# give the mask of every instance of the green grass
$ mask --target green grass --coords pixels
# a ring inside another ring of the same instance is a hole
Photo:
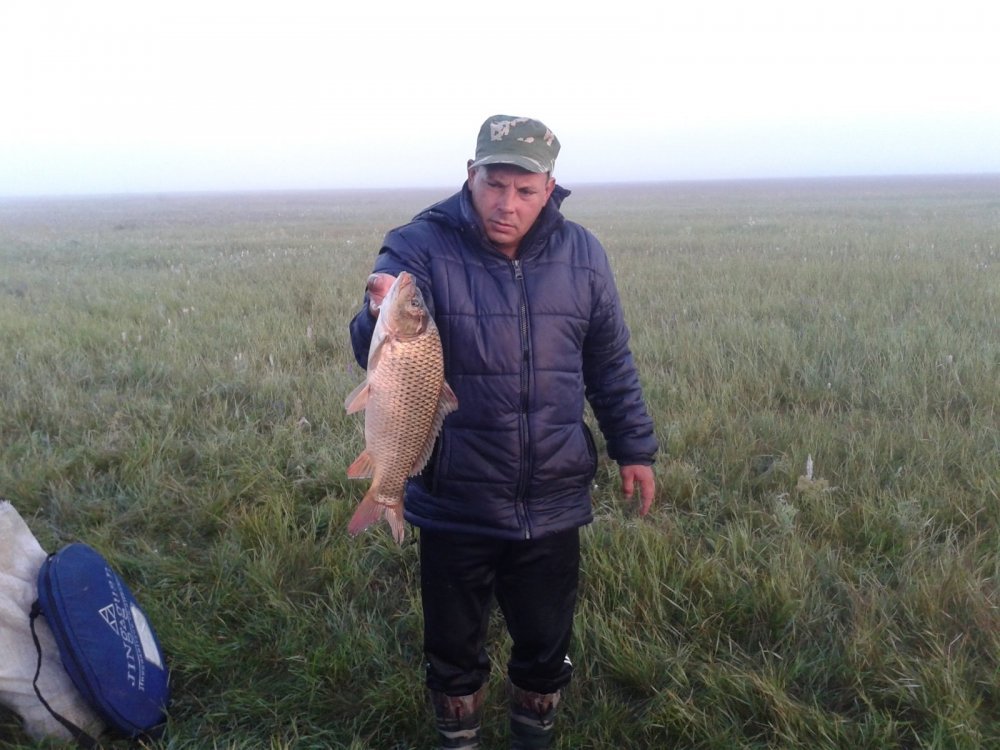
[[[566,214],[592,228],[609,249],[633,332],[633,345],[662,445],[655,510],[642,521],[618,497],[615,467],[602,465],[595,489],[596,522],[584,532],[583,584],[571,657],[578,668],[561,712],[559,748],[982,748],[1000,746],[1000,184],[997,178],[929,179],[579,187],[564,205]],[[342,399],[362,378],[349,350],[346,327],[384,232],[448,191],[0,200],[0,494],[14,503],[45,547],[86,540],[122,570],[152,619],[171,663],[175,700],[161,748],[426,748],[434,741],[422,688],[421,623],[415,544],[396,547],[384,528],[351,540],[345,526],[365,487],[343,473],[362,445],[361,421],[343,414]],[[490,645],[495,665],[485,730],[488,748],[507,742],[501,683],[508,638],[495,618]],[[0,712],[0,746],[31,748],[14,715]]]

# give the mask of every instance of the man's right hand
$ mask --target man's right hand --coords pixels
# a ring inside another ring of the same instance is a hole
[[[385,273],[373,273],[368,277],[366,287],[369,298],[369,312],[374,317],[378,317],[380,307],[385,296],[395,280],[396,276]]]

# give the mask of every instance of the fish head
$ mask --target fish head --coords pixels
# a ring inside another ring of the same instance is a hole
[[[387,315],[389,325],[398,337],[406,338],[422,334],[426,329],[430,320],[430,316],[422,294],[413,276],[405,271],[399,274],[387,293],[381,307],[380,315]]]

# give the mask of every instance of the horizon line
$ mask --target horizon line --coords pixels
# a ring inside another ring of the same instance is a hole
[[[188,196],[207,196],[330,193],[421,192],[443,189],[457,190],[455,184],[442,184],[368,186],[213,188],[170,188],[161,190],[147,189],[87,192],[83,191],[55,192],[0,193],[0,201],[59,199],[95,199]],[[875,173],[733,177],[585,180],[561,184],[557,175],[556,182],[566,187],[612,187],[719,184],[831,182],[885,180],[890,181],[942,179],[1000,179],[1000,172],[959,172]]]

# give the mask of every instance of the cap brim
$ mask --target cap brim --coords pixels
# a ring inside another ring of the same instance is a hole
[[[496,165],[502,164],[513,165],[534,173],[546,173],[551,171],[551,168],[546,166],[535,160],[522,155],[508,154],[494,154],[475,161],[469,167],[474,168],[481,166]]]

